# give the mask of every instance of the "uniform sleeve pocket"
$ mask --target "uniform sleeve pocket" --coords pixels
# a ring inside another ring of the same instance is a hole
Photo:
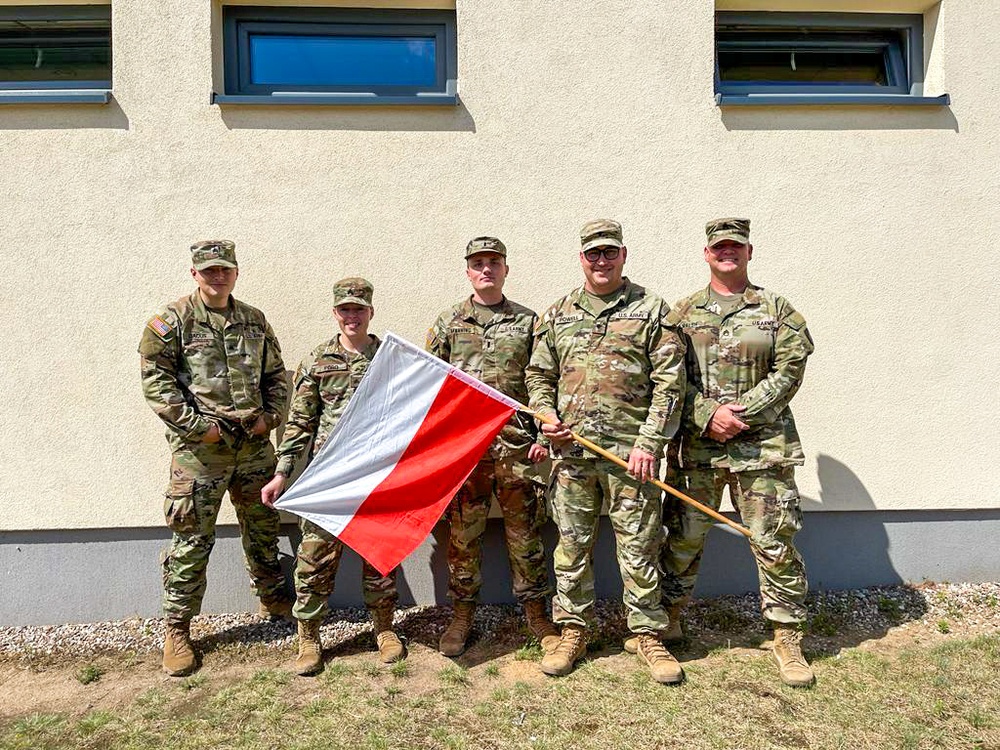
[[[197,518],[194,503],[194,480],[187,478],[172,478],[165,495],[164,508],[164,514],[168,528],[176,532],[194,532],[197,528]]]

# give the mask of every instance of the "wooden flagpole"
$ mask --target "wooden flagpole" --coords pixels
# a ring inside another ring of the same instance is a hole
[[[684,493],[661,481],[657,477],[648,480],[653,485],[701,511],[716,520],[734,529],[748,538],[752,538],[752,532],[744,526],[733,521],[717,511],[703,504]],[[594,453],[626,469],[628,468],[628,463],[617,456],[589,440],[571,431],[572,439]],[[523,406],[519,406],[521,410],[531,415],[540,421],[552,425],[559,424],[556,419],[536,412]]]

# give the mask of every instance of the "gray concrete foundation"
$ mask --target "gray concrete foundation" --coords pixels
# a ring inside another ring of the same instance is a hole
[[[159,616],[161,582],[158,558],[170,535],[165,529],[107,529],[0,533],[0,626],[89,622]],[[954,582],[1000,580],[1000,553],[995,542],[1000,537],[1000,510],[809,512],[796,543],[804,557],[813,589],[843,589],[929,580]],[[756,570],[744,538],[719,526],[710,533],[696,595],[711,596],[756,590]],[[209,568],[209,589],[203,606],[206,613],[250,611],[257,608],[242,563],[242,552],[235,527],[220,527]],[[399,584],[402,604],[447,603],[446,527],[442,524],[402,566]],[[485,542],[483,602],[512,602],[510,577],[499,520],[491,519]],[[598,597],[620,597],[621,587],[610,526],[604,517],[595,556]],[[359,557],[347,550],[339,572],[333,606],[358,606],[361,602]],[[282,556],[290,578],[297,533],[295,525],[283,528]],[[557,535],[551,523],[545,530],[550,554]]]

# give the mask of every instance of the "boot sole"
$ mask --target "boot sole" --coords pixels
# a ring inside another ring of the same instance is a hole
[[[540,665],[541,671],[548,676],[561,677],[569,675],[573,670],[575,665],[571,666],[567,669],[557,669]]]
[[[654,676],[653,680],[659,684],[668,685],[680,685],[685,681],[686,677],[685,673],[682,671],[679,676],[668,679],[659,679]]]
[[[314,676],[322,672],[324,667],[323,663],[321,663],[315,667],[310,668],[302,670],[298,669],[293,669],[296,675],[304,677]]]
[[[680,638],[664,638],[662,643],[678,646],[686,645],[689,641],[687,636],[683,636]],[[630,654],[635,655],[638,653],[637,647],[630,644],[628,641],[623,642],[623,651]]]
[[[169,676],[174,677],[180,677],[187,676],[191,674],[196,671],[197,667],[195,665],[190,668],[186,668],[179,670],[171,670],[165,667],[162,667],[162,671]]]
[[[795,688],[806,688],[813,687],[816,682],[815,677],[808,681],[798,681],[788,680],[779,677],[784,685]]]
[[[391,664],[405,659],[407,655],[405,648],[397,654],[394,654],[388,657],[383,657],[380,653],[380,659],[381,663],[387,664]]]

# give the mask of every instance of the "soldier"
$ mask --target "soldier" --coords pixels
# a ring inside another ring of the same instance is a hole
[[[687,405],[680,437],[680,488],[702,503],[718,509],[725,486],[744,523],[754,532],[750,545],[758,567],[763,614],[774,628],[773,649],[783,683],[794,686],[809,686],[815,678],[801,651],[807,584],[803,562],[792,541],[803,520],[793,467],[805,461],[789,403],[802,382],[807,359],[814,347],[804,319],[783,297],[748,282],[748,264],[753,254],[749,219],[725,218],[708,222],[704,257],[710,268],[710,286],[678,302],[673,311],[689,340]],[[694,587],[706,535],[713,523],[708,516],[670,497],[665,508],[665,523],[669,532],[663,555],[663,597],[673,620],[677,618]],[[678,619],[673,637],[682,637]]]
[[[661,494],[643,482],[656,476],[658,458],[680,423],[685,381],[683,339],[667,319],[669,308],[665,302],[622,275],[627,256],[620,224],[610,220],[593,220],[582,227],[580,260],[586,283],[551,306],[536,327],[534,352],[526,375],[532,409],[559,422],[541,425],[554,447],[552,510],[560,538],[554,556],[557,590],[553,609],[555,622],[563,626],[558,648],[541,659],[542,671],[550,675],[567,675],[586,650],[587,629],[593,625],[594,593],[592,551],[604,500],[615,532],[629,629],[638,636],[638,651],[659,683],[680,683],[685,673],[660,641],[669,624],[660,597],[659,573]],[[628,471],[569,442],[571,430],[628,461]]]
[[[440,639],[439,650],[445,656],[458,656],[465,650],[481,585],[482,540],[492,497],[494,493],[503,514],[506,544],[512,573],[514,595],[523,606],[529,631],[548,650],[558,642],[558,635],[546,613],[545,599],[550,592],[540,528],[545,519],[544,498],[533,465],[548,459],[548,450],[536,441],[537,427],[527,415],[516,412],[492,444],[446,511],[450,527],[448,552],[449,593],[454,605],[454,616]],[[503,289],[508,272],[506,246],[496,237],[476,237],[465,248],[466,273],[474,290],[471,296],[442,313],[428,332],[426,350],[522,403],[527,400],[524,372],[531,354],[533,328],[537,318],[535,312],[504,297]]]
[[[274,477],[262,490],[262,501],[269,506],[280,496],[299,458],[308,452],[309,460],[321,449],[345,410],[377,350],[381,340],[367,332],[374,314],[372,285],[363,278],[345,278],[335,283],[333,313],[340,331],[338,335],[316,347],[299,365],[294,380],[294,391],[287,425],[278,452],[278,462]],[[326,615],[344,545],[336,536],[303,518],[300,522],[301,536],[295,570],[296,601],[292,612],[298,624],[299,650],[294,666],[296,673],[304,676],[318,673],[323,667],[320,627]],[[397,593],[394,571],[384,577],[365,560],[362,580],[364,600],[372,616],[380,658],[385,664],[404,658],[405,648],[392,628]]]
[[[231,297],[238,274],[234,242],[213,239],[192,245],[192,275],[198,287],[194,293],[166,306],[147,322],[139,346],[144,397],[166,426],[172,459],[165,505],[166,521],[174,536],[162,560],[164,588],[163,609],[166,622],[162,667],[171,676],[187,674],[197,666],[189,632],[191,618],[199,613],[206,586],[206,569],[215,538],[215,522],[227,489],[238,519],[247,569],[260,602],[260,613],[267,617],[290,616],[291,604],[284,595],[284,580],[278,558],[279,515],[259,503],[260,490],[274,471],[275,457],[268,433],[280,422],[288,401],[288,386],[277,339],[262,312]]]

